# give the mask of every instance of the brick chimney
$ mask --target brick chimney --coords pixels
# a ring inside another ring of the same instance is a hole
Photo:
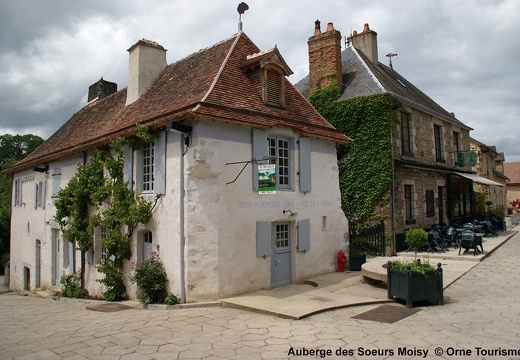
[[[101,99],[108,96],[113,93],[117,92],[117,84],[112,82],[105,81],[102,76],[100,80],[90,86],[88,93],[88,98],[87,103],[97,98]]]
[[[342,70],[341,57],[341,33],[333,28],[333,24],[329,22],[325,32],[321,33],[320,22],[318,19],[315,23],[315,28],[313,36],[308,39],[309,63],[309,73],[310,93],[316,90],[318,83],[322,86],[336,81],[339,90],[341,87]],[[334,75],[331,79],[330,75]]]
[[[126,106],[137,100],[146,90],[151,83],[167,65],[166,60],[166,49],[157,43],[152,41],[143,39],[139,41],[128,49],[129,55],[128,84]]]
[[[350,44],[365,54],[373,63],[378,64],[378,54],[377,37],[377,33],[369,28],[369,24],[365,24],[362,32],[358,34],[355,30],[352,35],[347,38],[347,43]]]

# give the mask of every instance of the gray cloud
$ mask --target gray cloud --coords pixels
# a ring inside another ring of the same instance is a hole
[[[517,96],[520,73],[516,63],[520,50],[520,3],[515,0],[492,1],[408,0],[378,0],[369,2],[297,0],[274,1],[264,0],[247,0],[250,9],[242,16],[245,32],[260,48],[266,49],[276,45],[295,74],[289,78],[294,84],[308,73],[307,38],[312,35],[315,20],[320,19],[322,24],[331,23],[346,36],[353,30],[361,31],[366,21],[378,34],[380,62],[389,63],[384,54],[391,52],[399,53],[392,61],[395,69],[459,119],[473,128],[472,137],[505,152],[507,161],[520,161],[517,126],[520,106]],[[236,8],[240,1],[143,0],[81,1],[47,0],[8,0],[0,3],[0,121],[0,133],[35,133],[47,138],[85,104],[88,86],[102,77],[118,83],[119,89],[126,87],[128,54],[126,50],[139,39],[146,38],[157,41],[168,49],[168,62],[174,62],[202,48],[210,46],[236,33],[238,20]]]

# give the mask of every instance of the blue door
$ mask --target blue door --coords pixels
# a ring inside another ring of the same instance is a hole
[[[273,245],[271,281],[271,287],[276,287],[291,284],[291,248],[290,227],[290,223],[286,222],[282,223],[273,223]]]

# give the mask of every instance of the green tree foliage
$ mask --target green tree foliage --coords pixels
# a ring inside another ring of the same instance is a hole
[[[76,241],[76,246],[81,252],[81,269],[82,289],[84,285],[85,254],[92,246],[92,236],[96,227],[103,224],[106,228],[106,238],[102,238],[102,245],[107,254],[107,258],[98,266],[98,270],[106,276],[99,281],[106,287],[105,298],[110,301],[123,300],[126,296],[126,289],[122,272],[123,262],[131,257],[131,243],[134,229],[139,223],[146,224],[152,217],[153,202],[147,201],[138,194],[134,193],[124,181],[123,176],[124,157],[121,147],[126,141],[122,139],[117,139],[111,145],[112,153],[106,149],[97,149],[87,163],[78,165],[76,174],[69,182],[67,186],[58,192],[55,204],[56,208],[56,219],[65,238],[69,241]],[[140,134],[147,131],[140,129]]]
[[[9,258],[10,238],[10,226],[11,176],[3,173],[2,172],[27,156],[40,145],[45,141],[41,137],[32,134],[18,135],[5,134],[0,136],[0,271],[3,271],[4,262]]]
[[[393,167],[392,146],[392,126],[397,121],[394,109],[394,100],[388,95],[379,95],[361,96],[337,102],[339,92],[336,85],[327,85],[315,91],[309,98],[310,102],[322,116],[340,131],[354,140],[352,143],[338,146],[338,163],[340,175],[340,186],[342,198],[342,207],[348,218],[358,217],[360,225],[376,220],[381,220],[375,208],[388,203],[391,189]]]

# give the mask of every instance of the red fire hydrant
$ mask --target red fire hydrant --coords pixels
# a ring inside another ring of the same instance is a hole
[[[344,253],[342,252],[344,251],[339,251],[337,255],[338,267],[338,272],[344,272],[344,266],[346,262],[346,258]]]

